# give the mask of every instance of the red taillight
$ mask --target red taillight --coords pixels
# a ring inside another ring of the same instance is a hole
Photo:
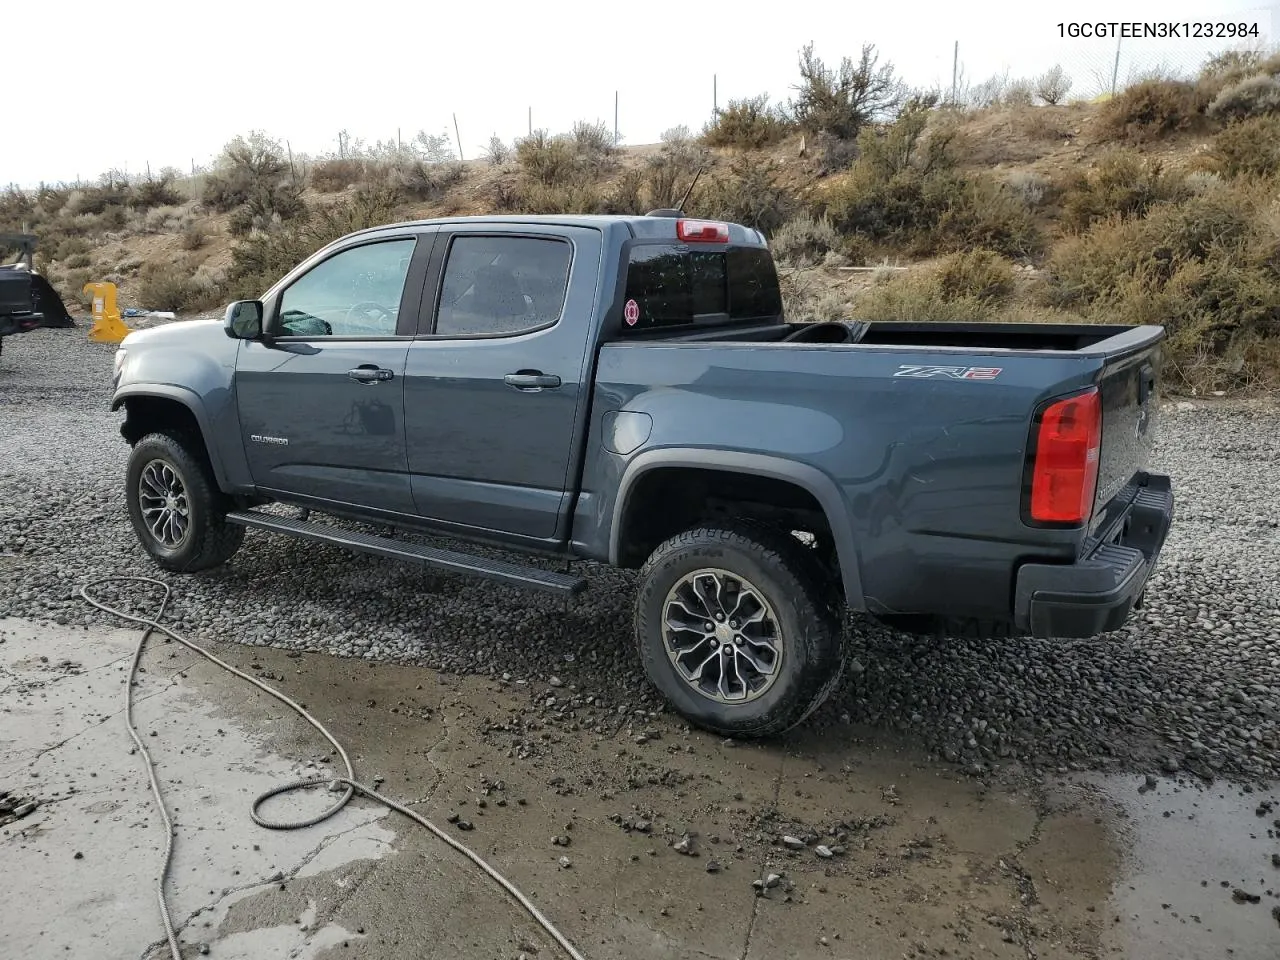
[[[1044,411],[1036,438],[1030,502],[1030,519],[1042,522],[1080,523],[1091,516],[1098,475],[1102,419],[1100,395],[1094,387],[1089,392],[1055,402]]]
[[[727,223],[699,220],[682,219],[677,221],[677,235],[680,240],[686,242],[714,242],[727,243],[729,239],[729,228]]]

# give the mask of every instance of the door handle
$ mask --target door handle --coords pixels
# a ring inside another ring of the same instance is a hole
[[[393,380],[394,372],[389,369],[375,367],[371,365],[363,365],[347,371],[348,378],[363,383],[374,383]]]
[[[561,386],[561,378],[555,375],[546,375],[538,371],[523,371],[506,375],[503,380],[506,384],[521,390],[532,390],[544,388],[557,388]]]

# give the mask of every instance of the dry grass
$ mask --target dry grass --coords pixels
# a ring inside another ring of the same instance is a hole
[[[809,270],[782,271],[779,277],[783,299],[784,314],[792,321],[808,322],[851,318],[854,312],[853,297],[845,286],[831,284],[819,271]]]
[[[822,262],[828,253],[839,248],[841,237],[827,218],[815,218],[808,213],[802,213],[784,224],[771,238],[772,253],[778,261],[799,266],[816,265]]]
[[[856,295],[855,304],[858,316],[867,319],[913,321],[954,321],[977,322],[1004,319],[1002,315],[1011,302],[1015,289],[1013,265],[994,251],[978,249],[948,256],[929,266],[902,273],[896,272],[877,275],[875,281]]]
[[[990,174],[964,172],[957,167],[957,128],[944,124],[931,124],[931,112],[925,104],[916,104],[883,131],[864,130],[859,137],[860,156],[847,174],[828,181],[818,192],[816,206],[840,232],[855,235],[885,251],[921,256],[977,247],[993,249],[1011,257],[1029,257],[1042,250],[1044,239],[1025,191],[1017,190]]]
[[[319,192],[324,193],[340,192],[363,181],[366,175],[365,162],[358,158],[330,158],[320,162],[313,167],[309,176],[310,185]]]
[[[1100,119],[1100,130],[1108,137],[1138,143],[1150,142],[1173,133],[1201,128],[1204,123],[1205,113],[1210,101],[1206,92],[1201,86],[1187,81],[1164,79],[1151,79],[1134,84],[1105,103]]]
[[[1259,74],[1244,79],[1223,89],[1208,106],[1207,111],[1211,116],[1227,119],[1268,116],[1280,112],[1280,76]]]
[[[1244,176],[1270,177],[1280,171],[1280,116],[1257,116],[1229,125],[1215,136],[1208,158],[1211,169],[1227,177]]]
[[[149,263],[142,268],[139,284],[136,291],[138,302],[147,309],[177,311],[195,311],[209,309],[217,305],[222,299],[221,292],[216,286],[202,283],[195,279],[197,265],[190,259],[177,263]]]
[[[189,224],[180,234],[179,244],[182,250],[192,252],[200,249],[206,244],[208,237],[203,227],[198,224]]]
[[[1114,146],[1101,156],[1091,170],[1069,174],[1057,185],[1062,211],[1062,223],[1070,229],[1084,229],[1100,219],[1112,216],[1124,218],[1144,215],[1154,204],[1184,198],[1188,191],[1183,176],[1167,172],[1159,161],[1146,158],[1132,149]]]
[[[616,166],[617,150],[609,133],[599,124],[577,123],[570,134],[552,135],[544,130],[538,130],[516,142],[515,158],[523,177],[528,181],[550,187],[563,186],[589,179],[593,181]]]
[[[1186,389],[1238,389],[1259,372],[1245,359],[1237,375],[1227,375],[1240,358],[1270,355],[1256,344],[1272,344],[1280,335],[1280,260],[1280,230],[1274,212],[1278,190],[1275,182],[1239,181],[1219,184],[1185,200],[1155,205],[1144,217],[1125,220],[1115,216],[1096,222],[1085,234],[1065,240],[1055,248],[1046,267],[1047,281],[1040,295],[1044,304],[1076,313],[1087,319],[1163,324],[1170,332],[1167,354],[1172,358],[1175,384]]]
[[[778,167],[773,162],[756,160],[752,161],[736,160],[725,170],[714,173],[705,187],[701,186],[689,207],[689,212],[743,224],[762,231],[766,236],[771,236],[786,222],[797,206],[795,199],[780,183]]]
[[[761,149],[778,143],[790,133],[794,126],[779,108],[770,104],[766,93],[752,98],[730,100],[728,106],[718,112],[714,120],[708,124],[703,134],[703,140],[707,145],[715,147],[733,147],[749,149]]]

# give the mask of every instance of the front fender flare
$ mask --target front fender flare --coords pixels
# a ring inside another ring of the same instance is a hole
[[[639,479],[651,470],[669,467],[718,470],[758,475],[794,484],[813,496],[823,511],[830,527],[839,563],[847,607],[852,610],[865,610],[861,583],[858,552],[848,520],[848,508],[835,481],[816,467],[774,456],[736,451],[677,448],[662,448],[645,451],[631,460],[623,473],[613,508],[609,547],[610,564],[617,566],[619,560],[622,523],[631,490]]]
[[[193,415],[201,432],[201,438],[216,478],[225,477],[220,450],[212,441],[213,435],[206,410],[199,396],[190,389],[170,384],[148,383],[136,383],[119,388],[112,398],[110,409],[116,412],[129,398],[142,397],[170,400],[179,403]]]

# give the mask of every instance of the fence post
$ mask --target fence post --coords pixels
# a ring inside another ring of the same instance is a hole
[[[528,133],[531,137],[532,133],[532,109],[529,105],[528,112]]]
[[[460,162],[465,161],[461,144],[459,129],[455,111],[452,116],[455,128],[455,136],[457,141],[459,158]]]
[[[1121,42],[1118,38],[1111,84],[1111,96],[1115,97],[1118,74],[1118,70],[1120,61],[1120,48]]]
[[[713,74],[713,112],[712,117],[713,121],[718,115],[718,79],[716,74]]]
[[[615,105],[614,128],[614,145],[616,146],[619,140],[618,123],[618,116],[619,94],[617,90],[615,90]]]
[[[958,94],[957,86],[958,82],[958,40],[954,41],[953,56],[953,71],[951,101],[952,106],[956,106]]]

